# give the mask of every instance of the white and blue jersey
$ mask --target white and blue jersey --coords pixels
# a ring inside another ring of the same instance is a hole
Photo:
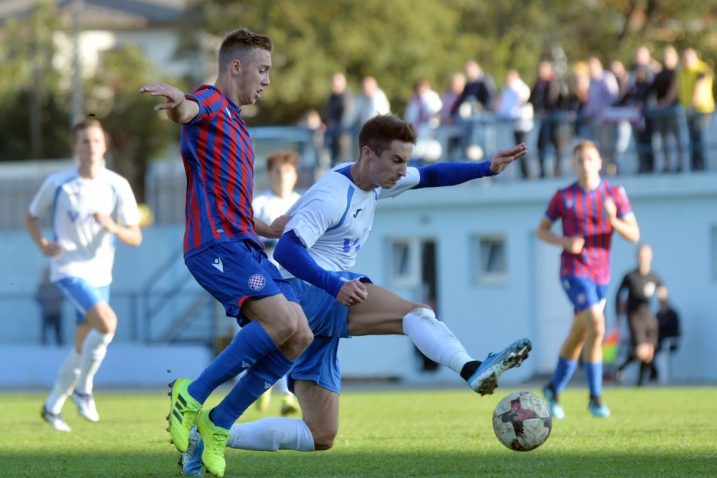
[[[56,282],[67,277],[74,277],[82,279],[92,287],[103,287],[110,284],[115,251],[115,237],[93,218],[93,214],[100,213],[111,216],[119,225],[132,226],[139,224],[140,217],[136,201],[128,181],[121,176],[104,168],[94,179],[80,177],[77,167],[48,176],[42,185],[29,206],[29,214],[34,217],[39,217],[48,212],[51,214],[53,238],[61,247],[61,252],[51,259],[51,281]]]
[[[411,167],[407,168],[407,173],[393,188],[387,189],[378,188],[367,191],[361,189],[351,180],[349,171],[350,164],[341,164],[325,175],[304,194],[287,213],[293,217],[285,227],[285,233],[291,231],[299,238],[311,256],[321,268],[332,272],[348,271],[354,266],[358,252],[367,240],[372,229],[377,201],[389,197],[394,197],[418,185],[420,178],[418,169]],[[291,273],[282,268],[283,277],[294,277]]]

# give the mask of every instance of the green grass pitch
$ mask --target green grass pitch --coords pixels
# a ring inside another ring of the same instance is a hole
[[[587,413],[585,389],[571,387],[561,397],[568,418],[554,423],[552,434],[545,444],[533,451],[521,453],[508,450],[496,440],[491,427],[491,411],[501,398],[514,389],[498,389],[494,396],[480,397],[467,390],[427,391],[346,391],[341,397],[340,431],[332,451],[307,453],[281,451],[274,453],[227,450],[227,477],[533,477],[538,476],[573,477],[717,477],[717,388],[609,388],[605,395],[614,416],[597,420]],[[163,391],[122,393],[100,390],[95,397],[103,420],[98,424],[83,422],[69,400],[65,407],[65,417],[74,430],[70,433],[53,432],[38,416],[44,394],[0,393],[0,410],[3,427],[0,442],[0,477],[177,477],[177,454],[169,443],[164,421],[169,401]],[[252,420],[263,416],[251,408],[241,420]],[[280,400],[273,399],[270,412],[277,413]]]

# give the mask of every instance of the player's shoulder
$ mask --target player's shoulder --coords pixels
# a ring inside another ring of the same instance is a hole
[[[114,188],[121,189],[131,188],[129,181],[124,177],[118,173],[109,169],[105,168],[102,173],[102,180]]]
[[[51,174],[45,179],[44,184],[51,187],[58,187],[62,185],[79,177],[79,175],[77,167],[74,167],[55,172]]]
[[[627,196],[625,188],[621,185],[610,181],[605,179],[602,179],[605,189],[612,194],[617,194],[623,196]]]

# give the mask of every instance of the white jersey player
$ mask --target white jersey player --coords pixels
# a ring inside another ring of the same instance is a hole
[[[252,204],[254,217],[268,224],[272,224],[274,220],[283,215],[299,200],[300,196],[294,189],[298,181],[297,166],[299,159],[298,155],[292,150],[280,150],[267,155],[266,164],[270,186],[270,190],[254,197]],[[255,403],[258,411],[265,411],[269,406],[272,392],[283,396],[280,410],[281,416],[287,416],[299,412],[299,405],[297,399],[289,390],[286,376],[282,376],[270,389],[263,393]],[[274,261],[272,255],[276,240],[262,238],[270,260]]]
[[[292,449],[302,451],[324,450],[332,447],[338,428],[338,406],[341,378],[337,352],[340,338],[364,335],[405,334],[429,358],[455,371],[480,395],[493,393],[501,374],[525,361],[532,346],[528,339],[517,340],[497,354],[490,354],[483,362],[473,359],[444,323],[436,319],[434,311],[425,305],[407,301],[379,286],[372,284],[367,276],[349,271],[372,228],[377,199],[398,195],[407,189],[454,185],[476,178],[497,174],[513,161],[525,155],[524,144],[498,153],[493,160],[480,163],[441,163],[420,168],[407,167],[416,139],[414,127],[392,115],[379,115],[366,122],[359,135],[360,157],[358,162],[339,166],[324,176],[304,194],[291,211],[292,218],[287,224],[275,251],[275,258],[293,278],[291,283],[314,334],[314,341],[295,363],[289,375],[303,412],[303,419],[271,418],[232,426],[228,447],[256,450]],[[182,456],[183,472],[188,475],[196,472],[202,445],[193,433],[190,450]]]
[[[77,314],[75,347],[61,366],[55,385],[43,407],[42,416],[57,431],[71,431],[60,412],[70,393],[81,416],[92,422],[100,421],[93,396],[93,380],[117,328],[117,318],[109,303],[109,294],[115,250],[115,237],[128,245],[138,246],[143,238],[139,226],[140,217],[136,201],[128,182],[119,175],[105,168],[106,137],[101,125],[96,119],[88,119],[73,126],[74,151],[79,161],[79,167],[51,175],[47,178],[30,204],[25,224],[33,240],[43,254],[51,258],[51,279],[75,307]],[[50,215],[53,236],[49,239],[43,235],[39,225],[39,218],[46,214]]]

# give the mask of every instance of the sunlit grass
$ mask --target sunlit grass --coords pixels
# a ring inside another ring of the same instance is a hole
[[[268,453],[227,450],[227,476],[323,477],[482,476],[539,476],[652,477],[717,476],[717,423],[715,419],[717,388],[631,388],[609,389],[605,395],[614,415],[608,419],[595,419],[587,412],[585,391],[577,388],[566,391],[562,399],[568,418],[555,423],[549,440],[533,452],[521,453],[505,449],[494,436],[491,425],[492,407],[511,389],[500,390],[492,397],[480,397],[467,390],[346,392],[341,397],[340,432],[333,450],[317,453],[282,452]],[[103,420],[98,424],[83,422],[69,402],[64,409],[69,424],[74,428],[72,433],[53,432],[39,417],[43,394],[0,394],[3,429],[0,451],[0,477],[176,477],[177,454],[168,442],[168,434],[164,431],[168,400],[163,392],[113,393],[100,390],[95,397]],[[241,420],[251,420],[261,416],[252,407]],[[270,412],[278,412],[278,400],[274,400]]]

